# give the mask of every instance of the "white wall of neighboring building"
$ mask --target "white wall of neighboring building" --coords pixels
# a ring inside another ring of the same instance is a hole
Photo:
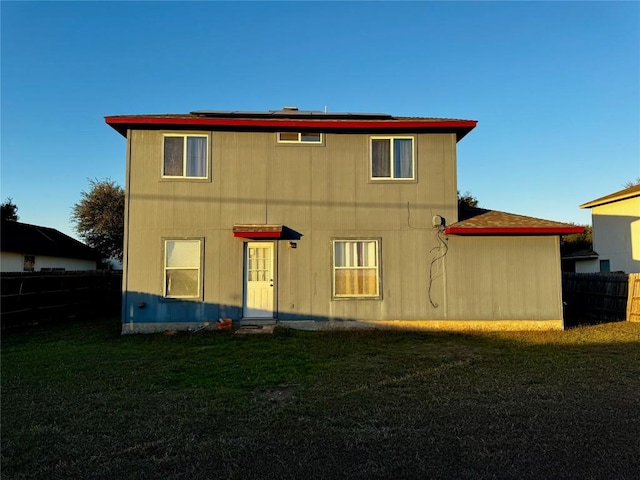
[[[599,259],[590,259],[588,260],[580,260],[575,262],[575,273],[596,273],[600,271],[599,264]]]
[[[75,271],[96,270],[96,261],[68,258],[35,255],[35,262],[34,271],[40,271],[44,268],[63,268],[67,271]],[[24,254],[12,252],[0,252],[0,271],[5,272],[20,272],[24,271]]]
[[[592,207],[593,237],[593,249],[599,254],[599,261],[610,260],[610,271],[623,271],[627,273],[640,273],[640,197],[634,197],[606,204]]]
[[[24,260],[24,256],[22,254],[11,252],[0,252],[0,272],[19,272],[23,271]]]

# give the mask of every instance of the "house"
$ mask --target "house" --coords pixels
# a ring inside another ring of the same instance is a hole
[[[95,270],[100,256],[95,250],[53,228],[27,224],[15,221],[2,220],[0,231],[0,272],[62,271],[72,271]]]
[[[232,319],[236,325],[280,322],[298,328],[325,328],[369,325],[454,329],[563,329],[559,235],[583,230],[579,227],[479,208],[459,216],[457,200],[456,146],[478,123],[472,120],[394,117],[390,115],[304,111],[291,107],[269,112],[202,111],[185,114],[108,116],[104,121],[127,139],[125,240],[122,319],[123,333],[204,328],[221,319]]]
[[[575,271],[580,273],[621,271],[627,273],[640,273],[640,184],[638,184],[580,205],[580,208],[590,208],[592,213],[593,243],[593,251],[590,257],[575,262]]]

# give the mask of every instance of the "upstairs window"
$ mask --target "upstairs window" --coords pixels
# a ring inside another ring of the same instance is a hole
[[[376,180],[413,180],[415,177],[413,137],[371,137],[371,179]]]
[[[171,178],[207,178],[208,174],[207,169],[207,158],[208,136],[204,135],[192,135],[164,134],[163,157],[163,172],[161,176]]]
[[[379,240],[333,240],[333,298],[379,298],[380,284],[379,259]]]
[[[278,143],[293,143],[316,144],[321,144],[323,140],[321,133],[307,132],[278,132]]]

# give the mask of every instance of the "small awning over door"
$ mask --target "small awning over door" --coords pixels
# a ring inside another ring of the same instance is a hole
[[[258,239],[270,238],[273,239],[281,239],[283,235],[283,225],[261,224],[235,224],[233,227],[233,234],[235,238]]]

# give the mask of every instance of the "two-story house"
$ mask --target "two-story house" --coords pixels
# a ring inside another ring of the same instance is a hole
[[[590,208],[592,213],[593,239],[593,255],[575,263],[576,271],[585,273],[622,271],[628,273],[640,273],[640,185],[635,185],[580,205],[580,208]]]
[[[131,115],[106,117],[106,122],[127,139],[126,170],[126,214],[122,320],[124,333],[199,328],[228,317],[236,323],[285,322],[290,326],[320,328],[365,324],[454,329],[465,328],[500,329],[563,328],[558,235],[578,231],[570,225],[480,209],[464,212],[460,219],[457,206],[456,146],[476,125],[476,121],[433,118],[409,118],[378,114],[328,113],[287,108],[268,112],[205,111],[170,115]]]

